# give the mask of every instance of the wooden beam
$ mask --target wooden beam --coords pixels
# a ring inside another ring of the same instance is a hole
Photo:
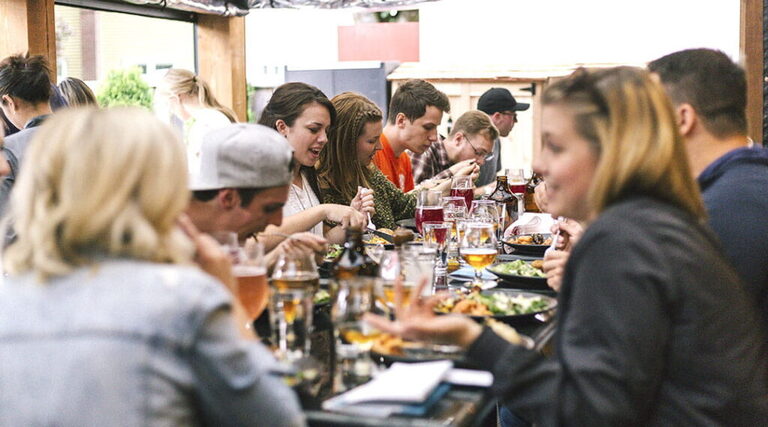
[[[219,102],[232,108],[237,115],[240,121],[247,121],[247,95],[245,65],[245,21],[243,17],[226,17],[207,15],[200,15],[197,24],[197,39],[199,75],[208,83]]]
[[[743,66],[745,66],[747,82],[747,106],[748,134],[755,142],[760,143],[764,141],[763,128],[764,85],[763,20],[763,0],[741,0],[740,39],[740,49],[744,56]]]
[[[32,55],[43,55],[49,61],[52,73],[51,77],[55,79],[56,73],[56,48],[55,31],[54,0],[1,0],[0,5],[0,34],[4,35],[0,40],[0,58],[15,54],[28,52]]]

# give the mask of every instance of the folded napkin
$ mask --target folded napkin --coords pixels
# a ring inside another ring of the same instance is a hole
[[[505,238],[516,235],[535,233],[550,233],[552,225],[554,224],[554,219],[548,214],[525,212],[512,224],[505,230],[504,235]]]
[[[471,267],[465,266],[449,274],[449,278],[457,280],[474,280],[475,270]],[[481,274],[482,280],[496,280],[497,276],[488,271],[484,269]]]
[[[322,405],[324,410],[364,416],[385,417],[395,414],[415,416],[422,416],[450,390],[452,384],[465,386],[488,387],[493,383],[493,376],[490,372],[470,370],[453,369],[453,361],[442,360],[422,363],[393,363],[390,368],[377,376],[373,380],[326,401]]]

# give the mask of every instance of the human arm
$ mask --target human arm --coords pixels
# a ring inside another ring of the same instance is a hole
[[[343,229],[349,226],[358,227],[364,227],[367,221],[367,217],[358,211],[349,206],[337,204],[326,204],[314,206],[292,215],[283,218],[282,224],[278,227],[271,225],[267,226],[264,233],[266,235],[272,234],[259,239],[264,243],[266,251],[270,251],[286,238],[279,236],[281,234],[291,235],[295,233],[306,232],[320,222],[327,221],[338,223],[339,225],[335,227],[330,227],[327,231],[337,228]],[[338,235],[331,234],[335,239],[329,239],[333,243],[339,243]],[[343,242],[343,235],[341,239]]]
[[[270,270],[281,254],[302,254],[307,255],[314,254],[318,257],[326,255],[327,249],[327,239],[309,232],[293,234],[286,238],[272,250],[265,255],[265,264]]]
[[[267,349],[259,342],[248,342],[238,339],[233,327],[228,305],[220,304],[212,309],[207,310],[194,342],[190,356],[191,365],[195,380],[195,397],[207,425],[272,425],[301,426],[306,424],[296,396],[282,381],[279,377],[269,372],[276,368],[276,362]]]
[[[247,326],[251,321],[246,311],[237,298],[237,282],[232,271],[232,262],[229,256],[212,237],[204,233],[199,232],[187,215],[182,214],[178,221],[180,228],[192,241],[195,247],[195,262],[201,269],[215,278],[227,289],[232,297],[232,312],[241,337],[249,339],[255,339],[254,331]]]
[[[414,192],[404,193],[387,180],[379,171],[373,170],[370,179],[376,201],[376,205],[379,207],[376,214],[371,218],[377,227],[395,228],[397,220],[413,217],[415,212],[416,197]]]

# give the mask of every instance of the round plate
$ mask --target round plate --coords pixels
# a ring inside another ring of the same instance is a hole
[[[523,276],[511,274],[495,271],[493,268],[496,264],[485,269],[502,279],[502,285],[504,283],[513,285],[517,289],[546,290],[550,290],[546,278]],[[504,285],[499,287],[505,287]]]
[[[551,245],[545,245],[523,244],[511,243],[507,241],[511,239],[520,236],[510,236],[501,242],[511,248],[514,254],[536,256],[543,257],[545,252],[549,247]],[[538,233],[547,238],[551,238],[551,233]]]
[[[464,352],[459,350],[453,351],[441,351],[428,348],[422,349],[409,349],[402,355],[394,355],[379,353],[375,351],[371,350],[370,355],[375,362],[388,366],[395,362],[412,363],[440,360],[454,360],[456,367],[466,367],[467,363],[464,357]],[[451,346],[434,346],[437,348],[443,347],[452,350]]]
[[[557,307],[557,299],[544,294],[507,289],[496,289],[488,291],[483,291],[482,294],[487,295],[497,293],[504,293],[512,296],[521,295],[530,298],[542,298],[548,302],[548,305],[546,309],[530,313],[514,315],[473,316],[468,316],[479,322],[484,322],[488,317],[511,325],[528,323],[535,320],[537,315],[549,312]],[[439,313],[443,315],[448,313]]]

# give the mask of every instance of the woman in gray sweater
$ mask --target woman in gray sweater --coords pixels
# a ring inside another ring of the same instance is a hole
[[[29,167],[23,170],[12,195],[12,210],[17,238],[3,253],[5,270],[9,272],[0,293],[0,425],[302,425],[304,421],[295,396],[279,379],[269,374],[275,361],[265,347],[234,326],[246,324],[241,309],[233,298],[231,268],[226,257],[209,237],[196,232],[187,220],[180,228],[180,217],[188,201],[187,172],[183,146],[174,136],[172,131],[147,112],[134,109],[101,110],[85,109],[61,112],[42,125],[28,151]],[[210,275],[191,263],[193,256]]]

